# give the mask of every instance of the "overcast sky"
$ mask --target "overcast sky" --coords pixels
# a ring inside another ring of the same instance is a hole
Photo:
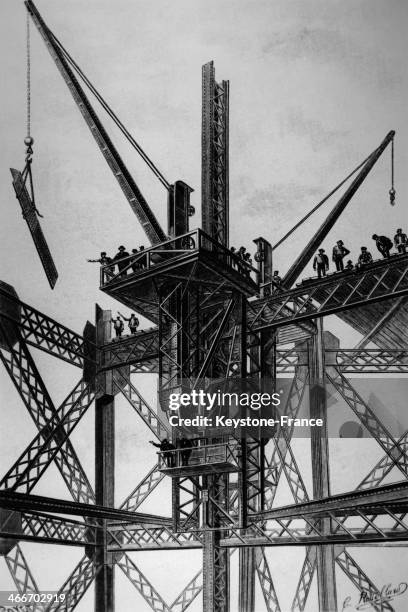
[[[363,243],[375,252],[371,236],[375,231],[393,236],[397,227],[407,228],[408,158],[406,33],[408,22],[408,4],[403,0],[114,0],[37,0],[37,6],[47,23],[171,183],[180,178],[196,189],[191,198],[197,212],[190,226],[200,226],[201,65],[214,59],[217,80],[230,79],[230,184],[231,244],[252,249],[252,240],[261,235],[273,243],[380,143],[390,129],[396,129],[396,207],[389,206],[390,152],[386,152],[323,245],[328,249],[341,237],[355,260]],[[99,291],[99,265],[85,262],[103,250],[113,255],[121,243],[129,249],[148,242],[100,153],[36,29],[32,25],[32,134],[35,140],[33,169],[38,207],[44,218],[41,223],[61,278],[51,293],[12,188],[9,167],[23,168],[25,125],[25,9],[22,1],[2,0],[0,10],[1,145],[0,158],[0,279],[13,285],[22,299],[79,332],[87,319],[93,320],[95,302],[116,312],[117,304]],[[118,504],[155,460],[154,450],[146,449],[146,432],[128,407],[121,403],[118,424]],[[36,433],[3,369],[0,378],[4,431],[0,453],[3,473]],[[106,119],[107,127],[162,226],[166,228],[166,192]],[[55,564],[59,548],[25,546],[42,588],[58,588],[80,556],[80,551],[64,549],[65,560]],[[167,555],[145,554],[140,563],[157,587],[175,596],[200,562],[200,553],[181,553],[188,568],[169,584]],[[77,380],[79,371],[36,354],[39,366],[58,403]],[[276,252],[275,265],[283,272],[306,243],[332,205],[332,201]],[[291,597],[303,552],[289,551],[275,563],[283,612]],[[92,474],[92,454],[88,443],[94,415],[90,410],[74,437],[79,456]],[[34,492],[67,496],[54,467]],[[338,487],[350,488],[348,454],[342,449],[336,472]],[[341,336],[343,346],[352,346],[359,336],[334,320],[327,325]],[[384,550],[381,563],[364,559],[380,582],[394,552]],[[122,594],[120,612],[134,609],[132,587],[118,578]],[[367,447],[358,451],[364,473],[379,453]],[[142,381],[146,395],[154,401],[156,380]],[[293,575],[293,585],[287,588],[281,576]],[[91,610],[91,594],[78,609]],[[339,581],[339,589],[347,595],[349,586]],[[404,579],[392,571],[386,579]],[[396,600],[395,610],[406,609]],[[191,610],[201,609],[199,600]]]

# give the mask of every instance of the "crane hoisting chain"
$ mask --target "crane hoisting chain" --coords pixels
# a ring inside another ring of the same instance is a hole
[[[395,205],[396,193],[394,186],[394,138],[391,143],[391,188],[389,191],[389,195],[391,207]]]
[[[26,185],[28,179],[31,200],[36,213],[39,217],[43,217],[37,208],[35,202],[34,187],[31,167],[32,161],[34,140],[31,135],[31,51],[30,28],[30,18],[27,12],[26,31],[26,109],[27,113],[26,118],[26,136],[24,140],[26,147],[25,167],[22,173],[23,184]]]

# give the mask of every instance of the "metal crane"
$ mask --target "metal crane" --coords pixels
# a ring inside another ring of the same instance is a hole
[[[282,285],[286,288],[290,288],[297,279],[305,267],[311,259],[315,251],[319,247],[346,207],[373,167],[387,147],[393,140],[396,132],[392,130],[386,136],[379,146],[368,158],[360,171],[334,207],[320,227],[292,265],[282,280]]]
[[[111,169],[131,207],[141,224],[151,244],[155,244],[167,240],[167,236],[161,227],[155,216],[107,133],[69,64],[63,51],[50,29],[48,28],[34,4],[31,0],[26,0],[25,5],[32,19],[45,42],[48,49],[71,93],[106,161]]]

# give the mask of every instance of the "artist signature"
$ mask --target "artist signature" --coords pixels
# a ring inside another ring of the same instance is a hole
[[[353,604],[351,596],[346,597],[343,603],[342,612],[348,608],[360,611],[365,610],[374,609],[383,604],[390,601],[399,596],[403,595],[408,590],[408,584],[404,582],[401,582],[396,585],[388,584],[383,586],[380,591],[373,593],[363,590],[360,593],[360,597],[353,609]]]

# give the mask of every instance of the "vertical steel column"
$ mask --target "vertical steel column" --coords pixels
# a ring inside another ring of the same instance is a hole
[[[313,485],[313,493],[314,499],[319,499],[330,495],[329,453],[327,423],[327,406],[324,376],[324,350],[323,319],[317,319],[317,332],[309,343],[310,385],[309,395],[310,399],[310,417],[323,419],[324,427],[311,427],[311,450]],[[324,546],[316,546],[317,556],[317,571],[319,608],[320,612],[337,612],[337,603],[335,573],[335,555],[334,546],[330,545]],[[329,530],[330,526],[328,519],[323,519],[320,526],[323,531]]]
[[[223,534],[221,530],[213,531],[205,529],[203,543],[203,612],[229,612],[229,582],[230,566],[228,549],[220,548],[219,544]],[[228,505],[228,477],[224,474],[216,474],[205,478],[208,495],[216,499],[218,504],[226,509]],[[206,502],[203,520],[210,527],[220,527],[220,522],[219,510],[210,502]]]
[[[114,507],[114,443],[115,427],[112,371],[108,371],[98,375],[97,380],[97,392],[95,406],[95,495],[97,504],[110,507]],[[107,553],[107,520],[101,520],[98,525],[102,528],[97,531],[97,545],[94,561],[97,566],[101,568],[95,577],[95,612],[114,612],[114,567],[112,555]],[[105,344],[111,340],[111,311],[102,310],[97,304],[96,309],[96,337],[98,346]]]
[[[202,229],[225,247],[229,245],[229,109],[229,81],[216,82],[214,65],[212,61],[203,66],[202,71]]]

